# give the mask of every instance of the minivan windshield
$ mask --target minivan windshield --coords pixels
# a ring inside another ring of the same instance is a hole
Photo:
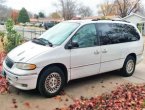
[[[61,45],[72,33],[73,32],[78,28],[80,24],[78,23],[66,22],[64,22],[60,23],[51,28],[39,37],[45,39],[51,43],[53,44],[51,45]]]

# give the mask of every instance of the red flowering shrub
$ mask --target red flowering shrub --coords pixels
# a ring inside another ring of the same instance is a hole
[[[7,80],[1,76],[0,77],[0,94],[5,93],[7,93],[9,88]]]
[[[0,53],[0,65],[2,65],[2,63],[6,55],[7,54],[3,51],[1,52]]]
[[[126,84],[128,85],[123,85],[119,86],[116,90],[109,94],[103,94],[102,96],[94,97],[90,98],[92,99],[87,99],[83,97],[82,96],[80,100],[75,100],[74,104],[69,106],[68,108],[64,108],[60,109],[57,108],[56,110],[143,110],[141,109],[145,108],[145,85],[138,85]]]
[[[4,52],[0,52],[0,94],[3,93],[9,92],[8,91],[8,83],[6,79],[1,76],[2,68],[2,63],[6,55],[6,53]]]

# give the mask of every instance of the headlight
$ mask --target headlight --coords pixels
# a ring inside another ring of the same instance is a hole
[[[26,70],[33,70],[37,67],[35,66],[37,65],[33,64],[21,63],[15,63],[15,67],[19,69]]]

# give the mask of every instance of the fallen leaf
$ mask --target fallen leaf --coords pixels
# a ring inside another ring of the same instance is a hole
[[[29,102],[25,102],[24,105],[25,106],[28,108],[32,108],[31,107]]]
[[[34,107],[39,108],[39,106],[37,105]]]
[[[61,102],[62,100],[61,96],[57,95],[59,96],[54,97],[55,99]]]
[[[18,106],[16,105],[14,105],[14,108],[18,108]]]
[[[102,88],[105,88],[105,86],[102,86]]]
[[[65,95],[66,94],[64,90],[63,89],[60,93],[60,95]]]
[[[113,91],[109,94],[102,94],[101,96],[93,97],[89,98],[91,99],[87,99],[82,96],[78,99],[74,100],[74,104],[71,105],[64,109],[65,108],[60,109],[62,108],[55,109],[58,110],[143,110],[145,107],[145,85],[139,85],[125,84],[127,85],[122,85],[118,86],[116,90]]]
[[[93,86],[90,88],[94,89],[96,87]]]
[[[12,103],[15,104],[16,104],[16,99],[12,99]]]
[[[64,101],[69,101],[66,97],[66,100]]]
[[[0,77],[0,94],[7,93],[9,93],[9,85],[6,79],[1,76]]]

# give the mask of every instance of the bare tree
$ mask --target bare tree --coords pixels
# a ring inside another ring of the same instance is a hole
[[[98,6],[101,8],[99,9],[98,13],[104,16],[109,16],[107,15],[112,14],[113,7],[114,5],[112,1],[111,3],[108,1],[106,1]]]
[[[140,14],[144,16],[145,16],[145,9],[144,5],[141,5],[140,3],[138,11],[139,13]]]
[[[0,21],[6,21],[11,15],[12,10],[11,9],[6,7],[7,6],[0,5]]]
[[[103,15],[104,16],[113,15],[117,15],[121,17],[124,17],[128,15],[133,12],[143,11],[143,9],[140,2],[142,0],[112,0],[111,2],[107,1],[106,1],[102,4],[100,6],[100,11],[99,9],[98,13]]]
[[[0,4],[4,3],[6,0],[0,0]]]
[[[9,8],[8,8],[2,4],[6,2],[6,0],[0,0],[0,21],[6,21],[8,17],[9,18],[11,15],[11,11],[13,11]]]
[[[49,17],[54,19],[58,19],[62,17],[60,16],[59,12],[54,12],[50,14]]]
[[[55,5],[60,7],[60,10],[62,14],[62,16],[65,20],[69,20],[73,18],[76,14],[77,4],[75,0],[58,0],[58,5],[55,4]]]
[[[89,8],[91,7],[80,5],[80,7],[78,9],[78,14],[82,16],[80,17],[86,17],[91,16],[93,11]]]
[[[114,4],[116,4],[118,8],[118,10],[117,10],[119,14],[120,17],[124,17],[128,15],[132,12],[137,12],[139,9],[140,4],[140,0],[115,0]]]

